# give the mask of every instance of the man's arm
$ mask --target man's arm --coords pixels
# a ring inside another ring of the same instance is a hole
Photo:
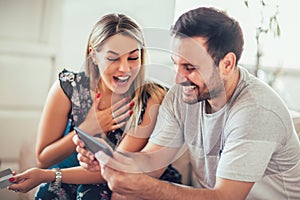
[[[216,184],[215,188],[211,190],[207,189],[194,188],[182,186],[168,182],[162,181],[151,177],[145,174],[138,174],[122,172],[113,169],[106,166],[102,168],[102,175],[107,179],[110,189],[114,192],[113,199],[130,199],[165,199],[180,200],[185,199],[210,200],[216,200],[220,199],[225,200],[230,200],[234,199],[237,200],[241,199],[245,199],[250,190],[254,183],[250,183],[230,180],[221,178],[217,178]]]
[[[231,180],[217,177],[215,187],[213,190],[188,187],[178,185],[156,179],[156,178],[160,176],[163,170],[157,170],[147,174],[140,172],[141,167],[136,168],[138,162],[134,162],[129,158],[125,158],[122,154],[115,153],[114,159],[101,152],[96,156],[101,165],[101,170],[102,176],[106,179],[111,190],[115,193],[114,197],[118,198],[120,197],[144,199],[198,199],[214,199],[212,200],[220,199],[225,200],[238,199],[245,199],[254,184],[253,182],[244,182]],[[164,150],[169,149],[149,142],[143,150],[143,153],[151,155],[151,153],[156,152],[156,154],[152,154],[150,159],[153,159],[153,155],[166,159],[172,160],[176,154],[163,154]],[[143,162],[147,164],[146,160]],[[155,163],[157,163],[157,159]]]

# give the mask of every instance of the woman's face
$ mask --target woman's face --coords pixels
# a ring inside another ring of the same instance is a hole
[[[141,47],[137,40],[136,40],[131,37],[120,34],[117,34],[107,39],[98,52],[96,50],[93,58],[99,67],[101,79],[101,86],[103,90],[109,90],[113,92],[113,93],[122,94],[126,93],[130,87],[133,81],[136,77],[140,69],[141,63]]]

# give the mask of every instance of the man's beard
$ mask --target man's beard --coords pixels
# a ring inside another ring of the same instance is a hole
[[[188,99],[184,97],[185,95],[183,94],[183,101],[188,104],[194,104],[205,100],[210,99],[210,94],[208,93],[200,93],[199,89],[197,95],[198,96],[193,97],[195,98],[190,98]]]
[[[183,95],[182,97],[184,102],[188,104],[193,104],[203,101],[209,100],[215,98],[220,95],[222,90],[218,89],[212,89],[211,91],[207,92],[201,93],[199,87],[195,88],[197,89],[197,94],[193,96],[195,97],[193,98],[185,98],[185,94],[181,94]]]

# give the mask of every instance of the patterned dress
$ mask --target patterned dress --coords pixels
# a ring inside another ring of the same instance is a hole
[[[70,100],[72,104],[72,107],[69,114],[69,120],[65,131],[64,136],[68,134],[72,131],[74,126],[78,126],[82,123],[93,103],[90,92],[90,79],[86,76],[84,72],[76,73],[64,69],[59,75],[60,84],[64,92]],[[61,184],[60,188],[53,187],[51,183],[41,184],[35,196],[35,200],[69,200],[73,199],[82,200],[88,200],[93,199],[106,200],[110,199],[112,193],[106,183],[98,184],[85,184],[81,185],[69,184]],[[181,183],[181,174],[175,169],[170,164],[166,170],[160,178],[160,179],[176,183]],[[77,166],[79,165],[77,158],[77,152],[74,152],[73,154],[61,162],[49,168],[67,168]],[[112,144],[117,145],[120,141],[123,135],[123,129],[118,129],[107,134],[107,137]],[[143,103],[142,111],[139,117],[139,122],[141,124],[146,107],[150,95],[148,95]]]

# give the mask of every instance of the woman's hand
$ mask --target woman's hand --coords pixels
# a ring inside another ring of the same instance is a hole
[[[8,187],[9,190],[17,191],[20,192],[25,193],[29,191],[42,183],[46,182],[50,182],[54,180],[55,178],[55,172],[51,170],[48,170],[36,168],[32,168],[10,178],[10,180],[13,184]]]
[[[100,109],[101,95],[97,95],[92,106],[87,115],[85,121],[78,127],[93,135],[99,133],[107,133],[107,132],[115,130],[122,127],[126,125],[126,121],[123,121],[127,118],[134,112],[130,109],[134,106],[134,102],[132,101],[128,103],[127,104],[128,100],[127,98],[122,99],[114,104],[110,107],[105,109]]]
[[[77,158],[81,166],[86,169],[90,171],[99,171],[100,169],[100,167],[98,162],[95,158],[92,152],[89,151],[84,148],[85,146],[84,142],[81,140],[79,138],[76,134],[74,137],[73,135],[73,142],[77,145],[76,149],[77,153],[78,151]]]

